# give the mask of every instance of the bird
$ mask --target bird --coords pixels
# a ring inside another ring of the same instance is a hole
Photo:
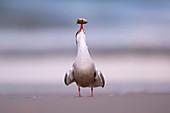
[[[86,40],[86,36],[83,25],[87,23],[87,20],[83,18],[78,18],[77,20],[77,24],[80,24],[80,28],[76,34],[76,38],[77,54],[72,66],[71,67],[66,73],[64,79],[64,81],[67,86],[74,82],[77,84],[78,88],[78,97],[81,97],[80,88],[81,87],[90,87],[91,89],[91,91],[90,96],[93,97],[93,88],[98,87],[104,87],[105,85],[105,81],[104,77],[102,73],[95,65],[93,60],[90,55],[87,45]]]

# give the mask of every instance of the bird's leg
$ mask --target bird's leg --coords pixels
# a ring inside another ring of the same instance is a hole
[[[93,86],[91,86],[91,97],[93,97]]]
[[[80,90],[80,85],[78,85],[78,96],[81,97]]]

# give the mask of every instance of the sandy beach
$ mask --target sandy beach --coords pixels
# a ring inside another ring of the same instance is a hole
[[[77,97],[72,95],[66,96],[54,94],[52,95],[40,95],[32,96],[20,95],[10,96],[12,95],[4,96],[0,96],[0,112],[3,113],[81,113],[85,112],[94,113],[169,113],[170,111],[170,94],[151,94],[140,93],[136,94],[127,94],[123,95],[101,94],[96,95],[93,97],[86,97],[88,96],[81,97]]]

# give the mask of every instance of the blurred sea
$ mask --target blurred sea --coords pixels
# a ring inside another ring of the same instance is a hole
[[[105,1],[100,1],[96,0],[92,1],[89,0],[85,1],[80,1],[76,0],[72,1],[64,1],[60,0],[52,1],[41,0],[43,1],[25,0],[0,0],[0,52],[13,51],[41,51],[60,50],[74,48],[74,41],[75,35],[78,29],[78,25],[76,25],[76,19],[80,17],[88,18],[86,19],[90,22],[85,26],[85,30],[88,40],[88,44],[91,49],[112,49],[116,50],[123,49],[128,49],[133,50],[137,49],[167,51],[169,52],[170,48],[170,37],[169,39],[170,34],[169,30],[170,26],[170,2],[166,0],[160,1],[147,1],[143,0],[131,1],[126,0],[114,1],[107,0]]]

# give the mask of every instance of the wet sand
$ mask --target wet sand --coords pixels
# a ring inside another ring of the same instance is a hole
[[[38,95],[34,96],[18,95],[13,96],[11,95],[1,95],[0,98],[0,113],[84,113],[136,113],[170,113],[170,94],[155,94],[141,93],[138,93],[134,94],[118,94],[114,95],[110,94],[98,94],[93,97],[86,97],[88,96],[81,97],[77,97],[73,95],[66,96],[54,94],[52,95]]]

